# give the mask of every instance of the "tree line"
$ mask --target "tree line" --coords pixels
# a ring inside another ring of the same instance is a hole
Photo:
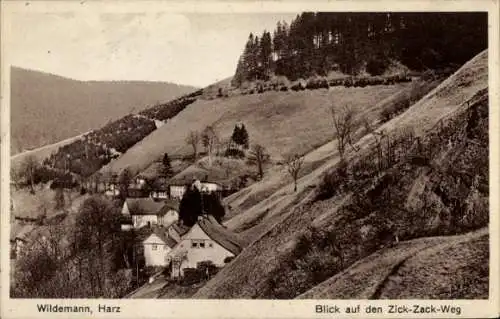
[[[447,12],[421,13],[388,13],[384,12],[376,13],[352,12],[348,13],[336,12],[303,12],[289,23],[280,20],[273,32],[264,30],[261,36],[250,34],[237,65],[232,85],[238,87],[245,81],[267,80],[273,75],[285,76],[291,80],[318,75],[323,76],[334,70],[350,75],[355,75],[364,70],[373,75],[382,75],[393,60],[399,61],[412,70],[421,71],[454,67],[462,64],[487,47],[487,14],[476,12],[451,13]]]

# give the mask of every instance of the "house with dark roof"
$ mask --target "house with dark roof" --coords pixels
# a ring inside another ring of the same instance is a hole
[[[182,277],[184,269],[189,268],[196,268],[199,262],[210,261],[218,267],[223,267],[229,257],[234,257],[240,253],[242,249],[242,243],[236,235],[219,224],[213,216],[209,215],[200,216],[196,224],[181,238],[181,240],[169,254],[168,259],[171,263],[171,277],[174,278]]]
[[[161,266],[163,267],[168,265],[169,261],[167,258],[168,255],[171,251],[177,244],[175,240],[169,236],[166,227],[160,227],[154,226],[150,228],[150,233],[142,242],[145,261],[145,266],[152,266],[156,267]]]
[[[132,225],[132,227],[136,229],[149,225],[159,225],[168,226],[178,220],[178,207],[173,203],[159,202],[149,198],[127,198],[124,202],[122,209],[122,216],[130,216]]]

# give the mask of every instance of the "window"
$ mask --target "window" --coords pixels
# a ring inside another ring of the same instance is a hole
[[[205,248],[205,242],[203,241],[202,240],[199,244],[200,248]]]
[[[197,248],[198,247],[198,243],[196,241],[192,241],[192,248]]]
[[[157,248],[157,244],[153,244],[152,246],[152,250],[157,250],[158,246]]]
[[[210,242],[209,245],[210,248],[213,248],[213,243]]]

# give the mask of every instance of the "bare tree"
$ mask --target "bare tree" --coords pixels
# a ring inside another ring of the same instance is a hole
[[[194,161],[196,161],[198,154],[198,148],[200,140],[200,136],[198,132],[196,131],[190,131],[190,132],[186,138],[186,143],[192,147],[193,149],[193,155]]]
[[[286,159],[286,164],[288,173],[290,174],[294,181],[294,192],[298,191],[297,190],[297,182],[300,171],[303,165],[304,160],[305,159],[297,154],[293,154],[295,155],[288,156]]]
[[[252,165],[256,165],[258,169],[258,174],[260,179],[262,179],[264,174],[264,165],[270,161],[270,157],[265,148],[265,147],[259,144],[254,144],[251,148],[250,153],[249,151],[248,163]]]
[[[356,123],[355,118],[355,114],[352,108],[345,106],[338,110],[334,105],[330,108],[335,132],[335,136],[338,140],[337,147],[341,158],[344,158],[345,149],[348,143],[355,151],[359,150],[353,145],[352,138],[355,132]]]
[[[39,164],[35,157],[31,155],[28,155],[24,160],[21,165],[21,173],[24,177],[27,183],[29,183],[30,187],[30,192],[35,195],[35,190],[34,186],[35,182],[35,177],[36,171],[39,166]]]
[[[219,139],[216,131],[214,127],[212,126],[207,126],[202,133],[201,137],[202,143],[205,148],[208,155],[209,165],[210,167],[212,164],[212,156],[217,144],[219,143]]]

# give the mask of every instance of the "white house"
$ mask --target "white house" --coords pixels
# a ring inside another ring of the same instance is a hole
[[[173,184],[169,185],[169,197],[172,199],[182,199],[183,196],[187,189],[187,187],[186,185],[176,184]]]
[[[122,214],[125,216],[131,216],[133,228],[140,228],[147,225],[151,225],[158,224],[158,216],[160,212],[165,205],[165,203],[161,202],[157,202],[150,198],[127,198],[124,203],[122,209]]]
[[[168,260],[172,262],[171,273],[172,278],[182,277],[184,268],[196,268],[199,262],[206,261],[211,261],[216,266],[221,267],[225,265],[225,259],[228,257],[233,257],[240,253],[242,245],[235,235],[220,225],[211,215],[207,216],[200,216],[198,221],[181,239],[181,240],[169,254]]]
[[[205,182],[201,182],[201,190],[199,191],[210,193],[220,191],[222,190],[222,186],[220,184],[213,182],[203,181]]]
[[[168,236],[168,234],[165,228],[157,227],[153,227],[151,234],[144,239],[142,243],[143,247],[145,262],[145,266],[162,266],[164,267],[168,265],[168,259],[166,258],[171,251],[177,243],[175,240]]]
[[[179,211],[178,204],[174,202],[170,201],[166,202],[162,209],[158,212],[157,217],[158,215],[158,219],[157,223],[160,225],[167,227],[175,223],[179,220]]]

